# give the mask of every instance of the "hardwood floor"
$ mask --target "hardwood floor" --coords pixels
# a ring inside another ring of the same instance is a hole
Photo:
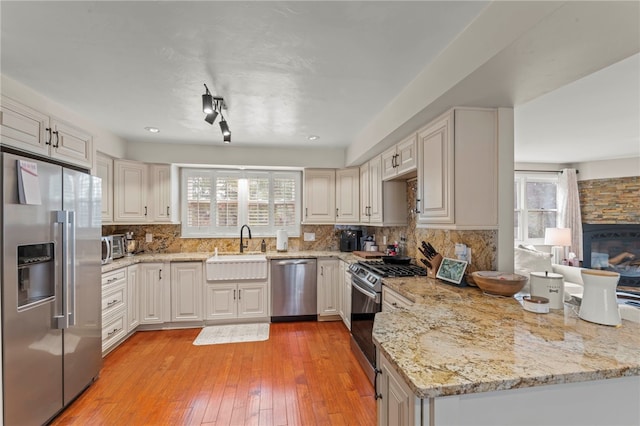
[[[52,425],[375,425],[376,409],[372,386],[349,349],[349,333],[341,322],[271,323],[269,341],[201,346],[191,345],[201,329],[138,332],[105,358],[100,378],[71,405],[53,421]]]

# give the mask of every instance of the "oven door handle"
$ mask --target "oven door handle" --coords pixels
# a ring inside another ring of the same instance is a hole
[[[353,283],[352,287],[360,292],[369,298],[374,300],[376,304],[380,303],[380,295],[376,292],[370,292],[364,289],[355,283]]]

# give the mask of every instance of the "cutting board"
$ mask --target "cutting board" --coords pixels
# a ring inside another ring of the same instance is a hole
[[[353,251],[353,254],[360,257],[365,258],[379,258],[385,255],[384,254],[384,253],[377,251]]]

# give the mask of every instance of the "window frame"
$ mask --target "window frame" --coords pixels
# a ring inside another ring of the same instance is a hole
[[[249,224],[253,237],[275,237],[277,230],[285,229],[289,236],[297,237],[301,236],[302,184],[302,171],[294,170],[281,170],[259,169],[242,170],[227,168],[204,168],[186,167],[181,169],[181,183],[180,202],[182,207],[181,216],[181,238],[237,238],[243,224]],[[209,225],[200,227],[189,227],[187,219],[189,213],[188,204],[188,179],[192,176],[205,176],[211,178],[210,215]],[[238,202],[237,223],[232,226],[221,227],[216,225],[219,212],[217,200],[217,180],[224,177],[238,178]],[[248,221],[250,206],[249,198],[250,194],[249,179],[268,177],[269,185],[268,200],[269,224],[265,226],[251,225]],[[294,183],[294,199],[289,201],[294,205],[294,222],[285,226],[277,226],[275,216],[274,181],[278,178],[292,179]]]
[[[544,245],[544,238],[527,238],[528,222],[529,212],[540,211],[555,211],[556,215],[556,222],[557,224],[559,211],[558,204],[558,188],[559,177],[557,172],[518,172],[516,171],[514,175],[514,235],[515,245],[521,244],[540,245]],[[556,186],[556,209],[529,209],[527,204],[526,193],[527,195],[526,187],[529,182],[554,183]],[[518,226],[515,225],[515,215],[519,213],[519,219]]]

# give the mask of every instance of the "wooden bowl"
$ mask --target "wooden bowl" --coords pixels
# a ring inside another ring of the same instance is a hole
[[[472,273],[473,279],[478,287],[488,294],[504,296],[509,297],[514,295],[520,291],[524,287],[527,282],[528,278],[522,275],[493,271],[477,271]]]

